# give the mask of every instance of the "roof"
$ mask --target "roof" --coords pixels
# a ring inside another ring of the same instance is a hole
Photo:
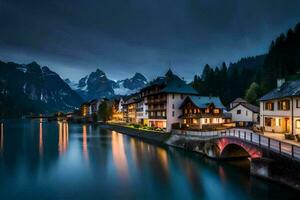
[[[183,80],[179,79],[174,79],[170,81],[169,82],[167,85],[162,91],[168,93],[173,93],[188,94],[192,94],[197,95],[198,93],[193,87],[185,83]]]
[[[234,109],[240,105],[255,113],[259,113],[259,107],[251,104],[249,103],[240,103],[229,109],[229,111],[230,111]]]
[[[142,90],[146,89],[153,86],[162,86],[163,90],[162,88],[161,92],[170,93],[175,93],[186,94],[197,95],[198,93],[193,87],[189,85],[183,80],[176,75],[169,69],[167,73],[166,73],[164,77],[159,77],[152,81],[144,88]]]
[[[213,105],[217,108],[225,109],[225,108],[221,101],[219,97],[200,96],[188,96],[184,101],[181,106],[182,107],[185,103],[188,100],[192,101],[193,104],[199,108],[206,108],[211,104],[215,104]]]
[[[282,85],[281,87],[273,89],[273,90],[266,94],[258,100],[263,101],[275,99],[278,99],[288,97],[300,96],[300,80],[295,80],[297,81],[288,81],[283,84]]]
[[[247,101],[239,97],[237,98],[233,101],[230,103],[247,103]]]

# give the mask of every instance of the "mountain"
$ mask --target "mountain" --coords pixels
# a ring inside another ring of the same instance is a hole
[[[61,79],[59,75],[52,71],[47,67],[42,67],[35,62],[28,64],[18,64],[11,62],[7,62],[7,63],[0,61],[0,105],[1,115],[10,116],[14,116],[32,113],[49,113],[59,111],[70,111],[79,106],[83,99],[75,92]]]
[[[136,92],[147,84],[147,80],[141,73],[136,73],[133,77],[129,78],[123,80],[115,81],[108,79],[105,73],[98,68],[96,71],[80,79],[77,83],[73,82],[68,79],[65,79],[65,82],[83,98],[83,99],[88,100],[102,98],[111,98],[118,95],[128,95]]]

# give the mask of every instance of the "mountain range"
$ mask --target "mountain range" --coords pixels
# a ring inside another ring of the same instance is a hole
[[[17,116],[32,113],[50,113],[58,111],[68,111],[78,107],[83,100],[78,94],[74,91],[62,80],[58,74],[52,71],[47,67],[42,67],[35,62],[28,64],[18,64],[11,62],[0,62],[0,108],[2,116]]]
[[[116,81],[108,79],[104,72],[99,69],[82,78],[77,82],[73,82],[69,79],[65,79],[65,82],[85,100],[88,100],[102,98],[110,98],[121,95],[128,95],[137,92],[147,84],[147,79],[143,75],[139,73],[135,73],[133,77],[120,80]]]

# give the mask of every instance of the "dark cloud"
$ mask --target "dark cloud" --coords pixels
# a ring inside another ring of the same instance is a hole
[[[192,78],[193,74],[200,73],[205,62],[216,65],[224,61],[228,62],[234,61],[243,56],[256,55],[266,52],[271,40],[300,21],[300,0],[223,0],[119,0],[62,0],[52,1],[30,0],[0,0],[0,59],[22,62],[29,62],[35,60],[54,69],[64,77],[77,79],[97,68],[101,68],[112,78],[117,79],[126,77],[138,71],[151,78],[164,72],[171,64],[175,71],[188,79]]]

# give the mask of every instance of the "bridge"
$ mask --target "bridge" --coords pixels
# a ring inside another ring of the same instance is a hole
[[[267,179],[269,179],[289,185],[299,190],[300,190],[300,146],[295,143],[276,139],[257,133],[247,129],[239,129],[236,128],[232,129],[228,129],[221,131],[214,131],[206,132],[183,130],[172,130],[172,135],[167,142],[170,145],[201,153],[211,158],[222,160],[242,158],[248,158],[250,162],[250,174]]]
[[[216,131],[202,132],[198,131],[178,130],[173,130],[173,133],[178,136],[182,136],[191,141],[200,140],[198,141],[203,141],[207,144],[212,141],[217,148],[213,151],[217,151],[213,157],[221,158],[242,157],[249,157],[253,159],[269,156],[270,151],[280,155],[293,160],[300,161],[300,143],[297,145],[281,140],[269,137],[252,131],[247,129],[242,129],[234,128],[220,131]],[[195,143],[191,145],[195,147]],[[206,154],[209,156],[212,154]]]

